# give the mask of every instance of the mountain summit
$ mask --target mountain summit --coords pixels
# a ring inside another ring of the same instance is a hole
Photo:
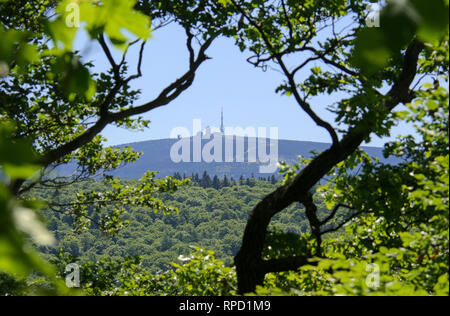
[[[260,143],[266,144],[266,153],[270,152],[270,140],[261,140],[234,136],[214,135],[222,139],[222,157],[219,161],[207,162],[202,159],[200,162],[195,162],[194,155],[194,137],[187,139],[170,139],[152,140],[121,145],[117,147],[131,146],[134,150],[144,153],[137,162],[125,166],[113,172],[112,175],[127,179],[138,178],[144,173],[149,170],[159,172],[158,176],[161,177],[172,175],[177,172],[183,175],[190,176],[194,173],[202,174],[205,170],[211,175],[217,175],[222,178],[225,174],[229,177],[239,178],[240,176],[249,177],[253,175],[256,177],[267,177],[278,172],[268,173],[261,173],[260,168],[263,164],[257,159],[252,161],[252,153],[258,153]],[[278,161],[285,161],[290,164],[298,162],[298,155],[306,157],[310,157],[312,151],[322,152],[328,148],[331,144],[305,141],[283,140],[278,140]],[[170,154],[173,147],[182,140],[189,144],[189,157],[188,162],[184,161],[174,162]],[[244,162],[238,162],[235,156],[232,162],[227,162],[225,155],[227,138],[232,138],[231,143],[233,147],[233,154],[236,155],[240,142],[243,142],[244,156]],[[374,147],[364,147],[362,148],[370,154],[384,160],[382,153],[382,148]],[[200,147],[205,151],[205,145],[212,140],[201,139]]]

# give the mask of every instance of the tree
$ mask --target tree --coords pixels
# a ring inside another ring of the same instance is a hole
[[[230,181],[226,175],[225,174],[222,185],[224,187],[228,187],[230,186],[232,181],[230,183]]]
[[[32,210],[37,206],[28,200],[30,189],[41,187],[56,189],[78,181],[84,181],[103,175],[110,189],[106,192],[82,192],[72,202],[44,201],[55,211],[71,213],[77,229],[87,229],[101,210],[105,212],[95,221],[106,233],[116,233],[125,223],[120,219],[125,210],[124,205],[140,205],[164,212],[173,210],[154,197],[155,193],[172,192],[184,182],[172,178],[155,179],[155,173],[146,173],[138,185],[129,188],[106,174],[110,171],[136,160],[140,155],[129,148],[118,149],[104,146],[105,139],[99,135],[106,126],[113,125],[129,129],[143,129],[150,123],[138,116],[155,109],[167,105],[190,87],[200,66],[209,58],[205,53],[219,34],[228,17],[223,6],[205,1],[100,1],[0,1],[0,130],[1,166],[0,207],[2,222],[0,233],[0,270],[25,276],[34,269],[55,280],[53,270],[25,247],[23,233],[30,233],[31,228],[22,230],[16,214],[34,217]],[[171,23],[177,23],[186,32],[187,69],[153,99],[137,104],[139,92],[131,88],[131,83],[142,75],[141,68],[145,53],[144,49],[150,34]],[[110,67],[106,73],[90,74],[93,64],[83,61],[82,53],[74,50],[72,45],[76,34],[78,21],[84,27],[91,39],[90,45],[98,45]],[[127,62],[129,47],[140,44],[137,56],[137,68],[133,71],[128,68]],[[58,166],[74,162],[77,167],[73,174],[66,176],[57,174]],[[35,236],[41,242],[46,235],[38,221],[33,221],[33,230],[38,226],[43,235]],[[113,58],[113,47],[123,52],[119,61]],[[80,22],[73,14],[73,5],[80,11]],[[106,209],[107,204],[115,207]]]
[[[9,188],[14,195],[22,197],[31,189],[37,186],[57,188],[76,181],[82,181],[103,175],[113,188],[119,184],[106,175],[112,170],[138,159],[140,154],[129,148],[113,148],[104,146],[105,139],[98,134],[109,124],[128,129],[143,129],[150,123],[138,116],[168,104],[178,97],[192,85],[197,71],[204,62],[210,59],[205,52],[219,35],[228,18],[222,6],[204,1],[140,1],[126,0],[116,6],[114,1],[105,1],[100,5],[85,1],[79,3],[80,16],[92,40],[90,45],[97,45],[110,65],[108,72],[90,75],[89,70],[93,65],[82,61],[84,56],[73,50],[72,43],[77,30],[66,23],[71,17],[68,8],[72,1],[24,1],[9,1],[0,3],[1,32],[4,39],[0,61],[5,60],[8,70],[0,84],[0,121],[14,121],[13,139],[28,139],[32,144],[35,157],[32,162],[40,168],[35,177],[18,177],[9,183]],[[160,92],[155,99],[136,104],[140,92],[131,88],[132,81],[142,76],[141,66],[145,56],[145,46],[150,33],[155,32],[171,23],[176,23],[185,30],[188,66],[185,72]],[[106,200],[93,192],[86,194],[69,205],[51,201],[47,201],[56,211],[67,210],[76,218],[85,217],[77,222],[82,230],[90,220],[85,211],[77,207],[84,203],[103,205],[123,198],[116,195],[119,191],[117,186]],[[140,44],[137,56],[137,68],[133,72],[127,65],[129,47]],[[76,163],[77,170],[69,176],[57,175],[58,166],[69,162]],[[20,41],[27,56],[13,58],[6,48],[18,45]],[[174,189],[184,181],[167,180],[164,184],[156,179],[160,191]],[[142,187],[151,191],[155,181],[147,177]],[[122,51],[121,60],[113,59],[112,46]],[[104,217],[115,218],[124,211],[118,209]],[[129,30],[135,38],[127,38],[120,32],[124,29]],[[108,221],[111,228],[121,224]],[[54,12],[55,16],[49,21],[49,12]],[[128,198],[135,196],[130,190]],[[98,18],[109,15],[108,19]],[[141,203],[137,199],[133,203]]]
[[[47,201],[56,210],[70,208],[78,228],[85,229],[93,218],[105,232],[114,232],[123,227],[120,219],[127,205],[142,205],[165,212],[174,210],[155,197],[155,193],[172,192],[182,183],[172,178],[159,180],[150,172],[130,187],[106,174],[123,164],[135,161],[140,156],[129,149],[105,148],[99,133],[109,124],[132,129],[145,127],[150,123],[135,117],[168,104],[190,87],[200,66],[208,59],[206,51],[220,34],[235,38],[238,46],[252,54],[248,62],[264,70],[276,67],[286,78],[276,91],[293,98],[303,112],[330,136],[331,148],[291,167],[283,164],[284,180],[282,186],[262,199],[252,210],[245,229],[242,245],[235,259],[239,294],[257,291],[268,273],[296,271],[297,275],[278,276],[272,287],[292,288],[291,284],[302,284],[313,293],[366,294],[378,291],[354,282],[367,263],[379,263],[383,269],[392,268],[381,293],[401,293],[398,285],[405,282],[408,293],[448,294],[448,91],[439,86],[442,81],[448,82],[448,0],[428,2],[414,0],[390,3],[383,9],[380,28],[366,28],[365,2],[357,0],[315,1],[300,2],[291,0],[147,1],[80,1],[81,16],[92,41],[99,45],[110,65],[110,72],[90,75],[90,66],[71,46],[77,30],[66,26],[68,1],[0,1],[0,122],[0,162],[2,167],[0,192],[0,270],[25,277],[35,270],[45,275],[60,289],[54,270],[25,246],[24,233],[30,234],[37,243],[48,244],[52,239],[31,211],[37,206],[25,196],[31,189],[41,187],[59,188],[69,183],[105,174],[107,189],[81,192],[74,201]],[[189,68],[153,100],[136,105],[139,92],[131,88],[132,81],[140,76],[147,36],[168,24],[177,22],[185,31]],[[403,119],[416,124],[422,139],[408,138],[386,146],[386,153],[404,160],[396,166],[379,164],[358,147],[373,136],[389,136],[391,127]],[[274,216],[296,203],[303,204],[311,232],[298,237],[268,233],[268,227]],[[327,108],[337,116],[334,124],[321,119],[314,103],[317,95],[329,95],[331,100]],[[140,44],[137,69],[130,73],[126,62],[129,46]],[[74,160],[79,168],[70,178],[53,174],[57,166]],[[323,195],[329,211],[326,215],[319,214],[316,195]],[[223,277],[208,269],[204,280],[213,283]],[[123,51],[120,61],[112,57],[112,45]],[[227,276],[225,293],[233,292],[231,272]],[[211,187],[211,178],[205,173],[200,182],[203,187]],[[341,231],[346,225],[346,235],[325,239],[327,234]],[[99,211],[112,204],[116,205],[100,218]],[[188,269],[204,265],[197,258]],[[127,38],[120,32],[127,29],[135,38]],[[317,185],[326,176],[332,179],[325,185]],[[420,86],[424,79],[429,82],[424,91]],[[206,235],[210,227],[204,224],[202,233]],[[406,105],[409,112],[395,110]],[[21,286],[12,284],[11,293]],[[209,287],[199,292],[211,294]],[[308,269],[315,269],[315,280]],[[282,240],[292,243],[284,247]],[[26,218],[31,225],[22,225]],[[353,175],[357,166],[361,171]]]
[[[211,187],[212,183],[212,181],[207,171],[205,171],[200,181],[200,185],[204,188],[208,188]]]
[[[275,67],[285,76],[285,82],[276,90],[284,95],[293,96],[299,106],[317,125],[328,133],[332,144],[330,148],[314,157],[298,172],[290,173],[283,186],[265,197],[251,212],[244,234],[242,246],[235,259],[240,293],[254,292],[257,285],[262,285],[266,273],[293,270],[312,263],[311,257],[323,257],[322,236],[330,231],[324,228],[341,207],[349,209],[351,216],[337,227],[341,227],[352,219],[367,213],[365,209],[358,209],[357,205],[336,203],[328,218],[319,219],[311,190],[324,176],[336,173],[340,175],[366,160],[366,155],[357,148],[374,134],[381,137],[389,135],[390,129],[399,119],[394,111],[399,105],[411,103],[417,96],[418,76],[430,76],[438,80],[437,76],[448,72],[448,55],[442,52],[443,47],[448,48],[448,2],[435,0],[432,7],[427,7],[420,1],[402,2],[410,10],[396,8],[397,3],[387,5],[383,11],[381,28],[368,29],[365,23],[365,3],[361,1],[311,1],[299,4],[293,1],[249,1],[225,0],[225,4],[235,12],[236,22],[234,35],[240,48],[251,52],[250,63],[265,70],[269,67]],[[263,259],[267,228],[272,218],[293,203],[303,203],[310,225],[315,246],[307,253],[275,259]],[[311,103],[318,94],[332,94],[343,91],[347,96],[329,105],[329,109],[336,114],[335,126],[320,117]],[[300,81],[301,76],[305,71],[310,70],[310,77]],[[342,21],[353,22],[352,27],[342,27]],[[418,14],[422,19],[414,19],[410,12]],[[296,65],[292,65],[293,60],[302,60]],[[327,200],[331,208],[334,201]],[[329,36],[320,36],[327,31]],[[432,61],[426,59],[432,56]]]
[[[272,175],[270,178],[271,185],[272,184],[276,184],[277,183],[277,179],[276,179],[275,175]]]
[[[219,179],[217,175],[216,174],[213,178],[212,182],[212,186],[213,188],[218,190],[219,188],[220,190],[221,184],[220,179]]]
[[[200,178],[197,172],[195,175],[193,173],[192,177],[193,181],[197,184],[201,183],[200,182]]]
[[[346,216],[324,226],[323,233],[337,231],[346,222],[345,233],[323,240],[323,257],[314,268],[302,267],[297,272],[266,280],[265,289],[258,289],[260,295],[283,292],[288,295],[294,289],[299,293],[311,295],[439,295],[448,296],[449,290],[448,281],[449,201],[449,149],[448,90],[437,86],[435,90],[419,90],[415,101],[408,105],[409,112],[398,112],[399,119],[417,123],[417,116],[424,120],[416,125],[416,133],[421,137],[406,135],[385,145],[385,155],[396,157],[401,161],[393,165],[382,163],[367,156],[361,167],[361,172],[357,174],[346,173],[340,174],[334,187],[328,188],[329,194],[339,196],[339,203],[352,205],[355,211],[349,214],[333,214],[328,218]],[[295,237],[287,243],[280,242],[287,237],[269,235],[264,255],[280,256],[276,252],[288,255],[299,250],[308,253],[307,235],[305,239]]]

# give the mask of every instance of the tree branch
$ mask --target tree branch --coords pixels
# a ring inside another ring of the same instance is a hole
[[[306,196],[311,188],[337,164],[348,158],[361,144],[372,131],[371,125],[366,123],[372,113],[368,112],[361,120],[359,124],[350,129],[337,146],[333,146],[319,155],[300,171],[293,181],[269,194],[256,205],[250,215],[245,230],[241,248],[235,258],[238,281],[239,293],[245,293],[254,292],[256,286],[264,281],[264,264],[261,258],[265,243],[267,228],[273,216],[285,209],[293,203]],[[417,65],[419,56],[424,47],[422,43],[416,40],[407,49],[404,56],[404,64],[402,72],[387,95],[389,97],[382,103],[389,111],[399,104],[410,98],[410,87],[417,73]]]
[[[317,207],[314,202],[312,192],[306,192],[308,193],[301,197],[299,201],[305,206],[305,212],[311,228],[312,233],[316,240],[317,246],[317,255],[321,257],[321,246],[322,242],[321,227],[321,223],[317,216]]]
[[[308,257],[304,256],[294,256],[292,257],[263,261],[263,270],[267,273],[274,273],[286,271],[294,271],[305,265],[317,265],[317,262],[308,261]]]
[[[88,143],[106,127],[110,123],[122,120],[131,116],[141,114],[162,106],[166,105],[176,98],[189,87],[191,86],[194,80],[196,72],[202,63],[209,58],[205,53],[217,36],[217,34],[208,38],[199,50],[197,57],[189,67],[188,71],[181,77],[165,88],[156,99],[142,105],[118,112],[112,113],[104,110],[107,109],[122,85],[125,81],[121,79],[113,88],[100,107],[101,111],[100,116],[96,123],[76,138],[46,153],[39,161],[40,164],[46,167],[84,145]],[[138,75],[140,75],[140,69],[142,61],[143,50],[145,41],[141,47],[138,65]]]
[[[336,204],[329,216],[320,222],[320,226],[322,226],[326,224],[331,220],[334,218],[337,213],[338,210],[342,207],[349,208],[347,209],[353,210],[353,208],[349,206],[342,204]]]
[[[120,66],[116,64],[116,63],[108,46],[104,38],[103,34],[102,34],[98,37],[98,41],[104,52],[112,68],[114,75],[116,81],[117,81],[121,80],[120,71]]]
[[[335,227],[326,229],[320,233],[323,235],[329,233],[338,231],[340,229],[352,220],[360,215],[364,213],[364,211],[360,211],[355,213],[354,213],[341,223]]]

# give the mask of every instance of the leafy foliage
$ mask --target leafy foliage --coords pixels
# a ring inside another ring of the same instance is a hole
[[[448,90],[440,86],[448,81],[448,1],[391,1],[383,8],[380,28],[366,28],[364,1],[225,0],[221,1],[32,1],[0,1],[0,228],[0,286],[4,295],[57,294],[78,294],[67,289],[56,276],[56,270],[39,257],[33,246],[48,254],[56,251],[51,246],[57,241],[72,254],[59,254],[55,263],[61,269],[79,255],[86,256],[83,265],[83,292],[90,295],[232,295],[256,288],[256,294],[327,295],[448,295],[449,199]],[[274,183],[252,179],[234,184],[204,175],[197,185],[177,193],[173,192],[188,181],[181,179],[156,179],[154,173],[147,173],[140,181],[121,182],[106,175],[103,182],[90,180],[140,157],[129,148],[105,148],[100,132],[109,124],[130,129],[142,129],[150,123],[136,116],[169,103],[191,86],[197,69],[207,59],[206,50],[220,34],[234,38],[239,49],[252,53],[248,62],[265,70],[275,65],[286,76],[276,92],[293,97],[300,107],[318,125],[329,133],[333,143],[330,149],[291,167],[282,162],[283,186],[274,191]],[[156,99],[136,107],[139,92],[132,89],[130,82],[140,77],[144,46],[151,32],[175,20],[186,32],[189,63],[187,72],[164,89]],[[71,47],[78,30],[69,24],[78,22],[66,8],[81,9],[82,26],[94,42],[99,44],[111,66],[106,73],[90,74],[93,66]],[[406,136],[385,146],[385,155],[402,159],[397,165],[382,163],[356,147],[373,136],[390,136],[391,128],[403,120],[415,126],[418,137]],[[335,126],[319,118],[310,102],[319,95],[338,96],[328,108],[335,116]],[[54,238],[38,219],[39,200],[47,200],[47,206],[61,213],[48,217]],[[130,74],[125,60],[129,47],[141,41],[136,73]],[[56,172],[58,165],[75,162],[79,169],[70,177],[60,177]],[[211,252],[198,249],[192,254],[185,253],[192,242],[217,251],[225,263],[216,260]],[[231,257],[239,250],[244,221],[254,205],[240,251],[235,258],[237,269],[231,268]],[[85,231],[93,222],[99,228],[77,235],[69,231],[70,225]],[[162,254],[161,258],[132,258],[143,251]],[[116,63],[108,45],[122,50],[122,60]],[[186,210],[186,217],[165,216],[178,208]],[[271,230],[264,236],[272,216],[287,208],[287,212],[276,216]],[[186,264],[167,266],[176,254]],[[98,237],[105,233],[120,233],[106,241]],[[328,178],[316,190],[312,190],[325,174]],[[304,205],[305,211],[295,212],[297,201]],[[256,275],[243,288],[241,280]],[[110,258],[98,260],[100,249]],[[406,105],[406,111],[393,111],[400,104]],[[131,230],[121,230],[129,221]],[[147,226],[155,230],[142,233]],[[255,230],[257,236],[246,236]],[[428,83],[419,88],[425,78]]]
[[[411,136],[401,137],[398,141],[386,144],[385,155],[394,155],[402,158],[404,162],[394,165],[386,165],[363,156],[359,162],[361,166],[361,172],[355,175],[348,172],[348,164],[339,167],[334,172],[335,177],[325,187],[324,192],[330,191],[335,203],[347,203],[364,212],[345,227],[345,234],[335,238],[327,239],[323,245],[327,259],[318,259],[317,265],[303,267],[297,272],[288,272],[275,276],[268,276],[266,280],[266,288],[258,288],[258,294],[330,295],[448,295],[449,225],[449,180],[448,89],[439,88],[422,90],[415,101],[407,106],[409,111],[402,115],[403,119],[417,123],[417,117],[421,117],[421,123],[415,125],[421,140]],[[290,252],[288,246],[278,245],[277,249],[285,249]]]
[[[2,295],[16,295],[24,290],[24,282],[15,280],[15,278],[23,279],[33,272],[48,277],[53,283],[53,293],[63,294],[69,292],[56,278],[54,268],[43,261],[37,253],[25,239],[24,234],[31,235],[36,243],[43,245],[51,245],[54,241],[53,237],[36,217],[31,208],[36,207],[31,203],[25,203],[15,200],[11,195],[6,185],[1,181],[0,187],[0,275],[2,282]],[[33,163],[33,155],[27,142],[21,141],[14,143],[10,141],[10,136],[14,128],[11,124],[0,123],[0,162],[2,166],[1,177],[8,177],[11,182],[18,176],[31,176],[36,172],[36,167]],[[45,293],[45,289],[37,287],[35,293]]]
[[[236,295],[236,281],[234,269],[224,266],[222,262],[215,259],[213,252],[198,248],[188,257],[180,257],[185,263],[180,265],[173,263],[174,270],[153,275],[141,266],[141,258],[127,256],[123,259],[115,261],[102,259],[96,262],[89,262],[81,266],[81,288],[86,295],[105,296],[141,296],[145,295],[160,296],[175,295],[179,296]],[[54,261],[61,269],[61,275],[64,275],[64,269],[67,264],[76,262],[76,258],[61,252]]]
[[[41,212],[46,219],[48,229],[55,234],[57,241],[53,247],[39,247],[41,251],[49,255],[56,253],[57,249],[63,248],[67,252],[78,257],[81,262],[97,261],[103,258],[118,260],[126,255],[142,256],[142,266],[154,273],[171,269],[171,262],[175,262],[179,255],[189,256],[192,245],[206,249],[213,249],[217,257],[230,267],[233,262],[233,257],[237,252],[241,244],[242,232],[251,207],[263,196],[275,188],[276,184],[267,181],[251,179],[242,179],[242,184],[238,183],[216,189],[211,186],[204,188],[193,180],[191,186],[182,186],[175,192],[157,193],[151,197],[160,200],[166,205],[170,205],[178,211],[164,215],[164,211],[156,212],[144,205],[123,204],[119,201],[105,208],[108,212],[119,205],[127,210],[118,217],[119,222],[128,224],[113,236],[106,234],[98,219],[104,215],[97,213],[95,205],[80,203],[81,207],[87,206],[85,216],[91,219],[90,224],[85,226],[86,230],[74,231],[74,226],[77,222],[78,217],[73,215],[64,207],[65,212],[55,212],[50,209]],[[80,196],[87,196],[93,192],[97,195],[107,197],[110,186],[108,182],[93,181],[86,183],[73,185],[53,193],[47,189],[33,190],[33,194],[37,200],[47,200],[51,198],[61,205],[70,204]],[[287,213],[275,218],[272,228],[281,232],[289,232],[297,235],[310,230],[302,208],[292,206]],[[136,186],[136,180],[122,180],[116,185],[125,188],[124,193]],[[327,208],[316,199],[321,208],[321,215],[326,216]],[[131,198],[145,198],[142,194],[129,193]],[[155,181],[166,181],[163,179],[155,179]]]
[[[32,196],[25,194],[35,187],[60,188],[68,184],[96,177],[130,162],[134,162],[140,156],[129,148],[117,149],[104,147],[105,139],[98,135],[108,123],[131,129],[141,129],[149,124],[140,117],[129,118],[136,113],[129,113],[140,92],[130,89],[129,82],[141,76],[140,61],[136,74],[129,74],[126,64],[128,47],[142,41],[139,60],[142,60],[143,49],[152,29],[150,21],[170,19],[171,12],[155,8],[145,14],[135,8],[137,1],[57,1],[37,0],[32,1],[0,1],[0,8],[0,106],[1,220],[1,261],[0,270],[22,278],[38,272],[59,287],[53,268],[42,261],[30,247],[23,234],[30,234],[36,244],[47,245],[53,240],[38,219],[34,211],[38,204]],[[110,177],[106,176],[112,188],[105,196],[91,192],[72,202],[70,211],[75,217],[80,229],[86,226],[86,207],[79,203],[96,205],[99,212],[101,207],[122,198],[124,203],[145,205],[164,212],[175,211],[150,195],[156,192],[172,192],[186,182],[172,179],[156,180],[153,173],[147,173],[136,187],[126,188]],[[110,70],[100,74],[90,74],[93,64],[84,61],[80,52],[73,50],[73,44],[77,31],[85,29],[90,36],[89,46],[96,42],[100,45],[111,65]],[[172,99],[183,91],[192,83],[191,76],[205,59],[205,51],[215,37],[211,36],[196,57],[190,42],[189,46],[192,60],[187,76],[191,83],[177,82],[174,87],[178,92],[172,93],[174,89],[164,90],[157,102],[168,104],[164,94],[170,94]],[[125,225],[118,219],[125,209],[117,207],[110,210],[98,221],[105,232],[113,233]],[[78,170],[68,177],[58,176],[57,166],[70,162],[77,162]],[[123,51],[121,63],[114,61],[107,40]],[[192,40],[194,36],[186,30]]]

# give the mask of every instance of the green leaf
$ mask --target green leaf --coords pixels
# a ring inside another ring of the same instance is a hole
[[[9,176],[13,179],[26,179],[33,176],[39,169],[41,167],[38,165],[28,164],[22,165],[18,165],[4,164],[3,167],[3,171]]]
[[[411,2],[417,10],[421,17],[421,22],[418,31],[418,35],[423,41],[432,43],[441,39],[448,31],[449,22],[448,5],[448,1],[440,0],[427,1],[419,0],[411,0]]]

